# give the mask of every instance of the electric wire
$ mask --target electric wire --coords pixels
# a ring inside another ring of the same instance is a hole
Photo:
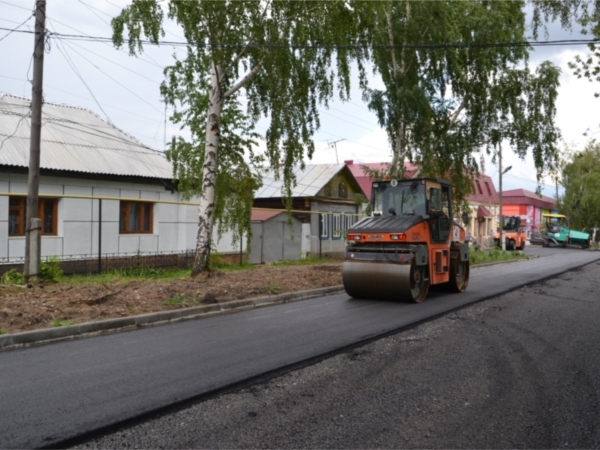
[[[191,45],[198,48],[211,48],[215,46],[226,48],[273,49],[300,50],[306,49],[353,50],[388,50],[397,49],[401,50],[420,49],[454,49],[458,48],[477,49],[523,47],[569,46],[576,45],[587,45],[600,43],[600,39],[577,39],[542,41],[525,41],[478,43],[451,43],[429,44],[380,44],[362,45],[348,44],[322,45],[308,44],[304,45],[294,44],[273,44],[221,43],[217,44],[203,43],[194,43],[179,41],[162,41],[154,42],[145,39],[135,40],[123,39],[123,44],[132,42],[154,46],[163,45],[187,47]],[[63,40],[74,40],[90,42],[113,43],[113,39],[109,37],[52,33],[52,38]],[[14,32],[32,34],[32,31],[18,30]],[[0,26],[0,30],[11,30]]]
[[[123,84],[110,75],[108,74],[91,61],[76,50],[72,48],[69,44],[65,44],[70,47],[72,51],[73,51],[103,74],[109,78],[117,84],[123,88],[155,110],[163,115],[162,111],[161,111],[142,97],[134,92]]]
[[[9,139],[13,138],[17,132],[20,125],[22,121],[30,115],[30,111],[26,114],[22,115],[15,128],[15,129],[11,135],[4,135],[6,136],[0,143],[0,151],[3,147],[5,142]]]
[[[28,8],[11,3],[3,0],[0,0],[0,3],[6,4],[12,6],[16,8],[27,10],[30,10],[30,8]]]
[[[92,37],[77,29],[72,27],[69,25],[56,19],[52,19],[54,22],[64,26],[81,34],[82,37],[88,37],[92,38],[92,41],[96,41]],[[152,62],[147,60],[142,57],[138,57],[139,60],[162,69],[164,65],[161,65],[155,61],[152,60]],[[106,38],[102,43],[106,44],[112,48],[114,48],[112,41],[112,39]],[[123,50],[118,50],[127,54],[129,53]],[[34,31],[30,31],[29,34],[35,33]],[[25,32],[20,30],[19,32]],[[100,40],[95,42],[101,42]],[[0,30],[3,29],[1,26]],[[149,56],[147,57],[152,59]]]
[[[22,23],[15,28],[10,31],[2,37],[0,38],[0,42],[3,40],[15,31],[16,31],[28,21],[32,18],[31,17],[27,17]]]
[[[161,83],[140,73],[128,68],[123,65],[116,62],[99,54],[88,49],[76,43],[70,42],[69,45],[74,46],[86,51],[119,67],[127,71],[147,80],[155,84],[160,85]]]
[[[364,129],[368,131],[373,131],[373,129],[372,128],[368,128],[364,126],[351,122],[345,119],[332,114],[326,111],[320,111],[320,114],[324,114],[339,120],[344,121],[344,123],[351,124],[356,127],[358,127]]]
[[[104,107],[113,109],[138,117],[149,120],[155,122],[162,123],[164,119],[158,119],[146,116],[127,110],[121,108],[116,106],[104,103]],[[45,83],[45,89],[51,89],[65,93],[75,97],[81,98],[87,100],[93,100],[91,98],[73,93],[65,90]],[[14,80],[19,81],[29,81],[21,78],[12,77],[3,75],[0,75],[0,78],[5,78]]]
[[[57,42],[56,46],[67,62],[67,63],[71,68],[76,75],[84,85],[98,106],[102,112],[106,117],[109,123],[113,122],[104,110],[97,99],[93,92],[80,73],[73,62],[68,55],[65,48],[64,52]]]

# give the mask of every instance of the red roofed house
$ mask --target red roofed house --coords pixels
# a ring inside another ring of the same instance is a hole
[[[556,200],[547,196],[539,196],[534,192],[523,189],[515,189],[503,192],[503,215],[507,216],[516,215],[521,216],[522,219],[526,219],[526,225],[525,227],[527,240],[529,239],[532,231],[539,231],[542,220],[541,214],[556,212]]]
[[[492,178],[484,174],[481,174],[473,177],[474,193],[467,196],[466,198],[471,210],[470,219],[466,230],[471,231],[472,241],[476,241],[480,244],[488,244],[491,236],[496,229],[497,225],[498,207],[498,195]]]

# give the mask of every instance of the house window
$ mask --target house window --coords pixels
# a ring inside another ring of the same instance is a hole
[[[492,195],[490,187],[488,181],[485,181],[485,185],[489,196],[491,197]]]
[[[120,201],[119,230],[121,234],[134,233],[153,233],[153,204],[146,202],[140,202]]]
[[[479,180],[476,180],[476,184],[478,193],[481,195],[483,195],[483,192],[481,187],[480,182]]]
[[[9,199],[9,236],[25,236],[26,232],[25,221],[26,213],[27,197],[21,196],[11,196]],[[38,216],[41,220],[42,230],[42,235],[57,235],[57,211],[58,199],[40,198],[38,202]]]
[[[344,182],[340,182],[339,187],[339,198],[345,199],[348,198],[348,190],[346,185]]]
[[[323,240],[328,240],[329,238],[329,215],[327,214],[320,214],[319,217],[320,220],[319,225],[320,239]]]
[[[335,214],[332,218],[333,218],[333,223],[332,238],[336,240],[341,238],[342,234],[341,223],[341,217],[339,214]]]
[[[354,216],[349,215],[347,216],[346,217],[346,230],[350,229],[354,222]]]

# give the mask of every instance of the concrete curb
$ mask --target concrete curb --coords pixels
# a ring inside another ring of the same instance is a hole
[[[90,322],[68,326],[30,331],[12,334],[0,335],[0,351],[4,351],[44,344],[65,340],[136,329],[142,327],[160,325],[180,321],[202,318],[277,304],[293,302],[340,292],[344,290],[342,285],[299,292],[294,292],[259,298],[247,299],[188,308],[106,320],[95,322]]]

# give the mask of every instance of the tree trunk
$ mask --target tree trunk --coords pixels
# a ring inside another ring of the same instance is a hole
[[[206,133],[205,154],[202,181],[202,191],[199,206],[199,217],[196,252],[192,270],[192,277],[204,271],[210,271],[211,242],[214,214],[217,155],[220,139],[219,121],[224,99],[219,82],[220,66],[214,66],[211,75],[211,93],[209,103]]]
[[[388,174],[404,178],[404,165],[407,152],[406,137],[406,125],[403,113],[401,112],[397,125],[395,144],[392,150],[392,160],[389,169]],[[386,13],[389,43],[391,47],[392,67],[395,80],[400,72],[403,76],[406,72],[405,50],[406,42],[406,30],[403,41],[400,57],[400,68],[398,68],[394,47],[394,36],[392,26],[391,11]],[[410,2],[406,1],[406,24],[410,19]]]

